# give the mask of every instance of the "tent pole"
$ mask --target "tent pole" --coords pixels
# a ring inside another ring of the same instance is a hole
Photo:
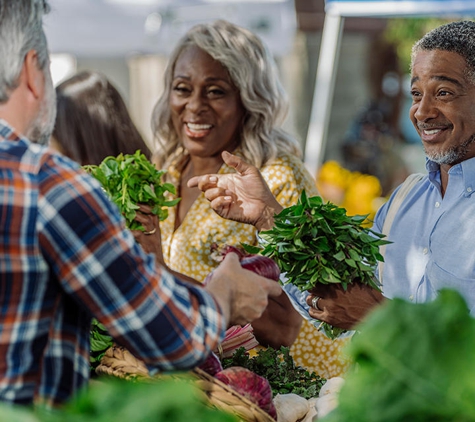
[[[340,15],[328,14],[325,17],[316,75],[315,86],[313,97],[310,121],[305,147],[305,164],[311,174],[315,177],[322,162],[325,149],[334,88],[336,77],[336,71],[344,22],[344,18]]]

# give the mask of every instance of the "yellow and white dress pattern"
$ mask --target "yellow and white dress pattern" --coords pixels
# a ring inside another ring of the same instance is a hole
[[[174,231],[176,208],[170,209],[168,218],[160,223],[164,260],[171,269],[201,281],[218,265],[210,256],[210,249],[213,243],[239,245],[240,243],[257,244],[256,231],[253,226],[221,218],[211,208],[203,193],[202,193],[193,204],[178,229]],[[300,333],[291,350],[294,359],[297,364],[326,378],[342,374],[346,364],[340,357],[340,340],[333,342],[320,333],[308,322],[304,320]],[[259,169],[275,197],[284,208],[296,204],[302,190],[305,189],[308,197],[318,195],[315,182],[301,160],[296,157],[290,156],[279,158]],[[181,174],[178,168],[173,164],[167,168],[167,180],[178,186]],[[218,173],[225,174],[235,171],[224,163]]]

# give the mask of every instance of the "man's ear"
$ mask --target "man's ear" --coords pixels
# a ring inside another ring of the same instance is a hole
[[[44,77],[43,73],[40,68],[38,61],[38,56],[36,50],[31,50],[27,52],[24,61],[24,63],[22,72],[24,80],[28,89],[34,97],[36,99],[38,99],[43,91]]]

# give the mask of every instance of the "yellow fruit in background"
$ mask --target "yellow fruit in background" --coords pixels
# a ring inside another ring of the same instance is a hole
[[[366,225],[371,225],[375,214],[378,208],[384,203],[385,199],[381,198],[382,190],[381,184],[377,177],[357,172],[352,172],[342,167],[335,161],[328,161],[323,164],[317,177],[317,187],[322,198],[346,209],[348,215],[368,215],[368,220]]]

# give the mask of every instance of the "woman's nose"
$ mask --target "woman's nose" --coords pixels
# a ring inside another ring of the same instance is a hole
[[[190,111],[194,113],[199,113],[205,110],[206,110],[209,105],[208,104],[207,98],[200,93],[198,92],[193,92],[189,97],[186,106],[186,108]]]

